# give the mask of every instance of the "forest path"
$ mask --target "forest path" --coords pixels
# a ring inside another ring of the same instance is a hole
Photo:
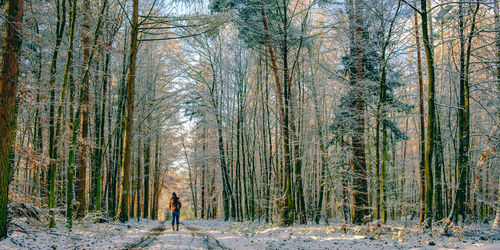
[[[139,241],[128,244],[123,248],[127,249],[138,249],[147,247],[152,244],[155,239],[159,237],[166,229],[164,221],[160,226],[153,228],[146,236],[142,237]]]
[[[196,249],[230,249],[220,244],[219,241],[208,233],[193,225],[189,225],[189,222],[181,223],[179,232],[170,230],[170,223],[165,222],[159,226],[151,230],[146,236],[142,237],[139,241],[129,244],[124,247],[126,249]]]

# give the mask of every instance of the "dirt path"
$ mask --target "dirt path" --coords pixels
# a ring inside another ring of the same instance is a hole
[[[161,225],[157,227],[152,229],[149,233],[138,241],[127,245],[123,248],[127,249],[137,249],[146,248],[152,244],[166,229],[166,228],[163,222]]]
[[[128,244],[124,246],[124,249],[221,249],[225,250],[230,249],[224,246],[215,238],[208,233],[203,231],[199,228],[191,225],[185,225],[181,224],[180,231],[175,231],[167,230],[166,224],[163,224],[151,230],[146,236],[142,237],[139,241]]]
[[[187,229],[191,232],[193,239],[196,237],[201,237],[206,245],[207,249],[225,249],[223,250],[230,249],[220,244],[220,243],[217,239],[212,236],[209,235],[209,234],[201,232],[200,229],[192,226],[186,226]]]

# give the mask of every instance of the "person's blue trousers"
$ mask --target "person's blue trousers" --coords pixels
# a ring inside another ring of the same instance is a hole
[[[176,220],[177,224],[178,226],[179,224],[180,211],[174,212],[176,211],[172,212],[172,225],[174,225]]]

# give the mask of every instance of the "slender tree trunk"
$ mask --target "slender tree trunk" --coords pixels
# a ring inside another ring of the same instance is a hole
[[[139,220],[141,216],[141,212],[142,208],[141,201],[142,180],[142,166],[141,151],[143,144],[140,140],[138,140],[137,145],[137,150],[136,161],[137,159],[136,166],[136,175],[135,179],[136,187],[136,203],[137,201],[136,218]],[[141,126],[139,126],[139,131],[141,131]]]
[[[108,83],[109,65],[111,57],[111,53],[107,52],[105,57],[102,80],[101,95],[100,99],[101,103],[99,107],[96,105],[95,124],[96,128],[95,130],[96,138],[96,147],[94,150],[94,155],[92,173],[92,187],[91,198],[92,206],[97,212],[101,210],[101,181],[102,183],[101,167],[103,164],[104,158],[103,152],[105,135],[104,134],[104,129],[106,113],[106,108]],[[112,39],[110,36],[107,46],[111,46]]]
[[[421,0],[421,4],[422,30],[424,47],[426,54],[429,83],[428,90],[428,112],[427,135],[427,141],[425,157],[425,215],[424,219],[426,222],[424,223],[426,228],[432,228],[432,215],[433,197],[434,187],[432,171],[432,161],[435,145],[435,116],[436,112],[435,99],[435,79],[434,58],[432,50],[432,46],[430,38],[429,31],[427,4],[427,0]]]
[[[442,180],[444,164],[444,160],[443,145],[441,135],[441,127],[440,118],[438,110],[436,110],[436,142],[435,146],[436,154],[434,158],[435,162],[435,193],[434,197],[436,210],[434,215],[436,220],[438,221],[444,217],[443,201],[442,186],[443,180]]]
[[[195,218],[199,218],[197,216],[197,205],[196,188],[193,184],[192,167],[190,163],[189,158],[186,147],[185,146],[184,139],[182,144],[186,160],[188,167],[189,183],[192,197],[193,205],[193,209]]]
[[[90,30],[90,0],[84,0],[83,2],[82,13],[86,13],[83,17],[83,22],[82,47],[83,47],[81,80],[79,104],[80,114],[80,126],[79,130],[80,136],[78,164],[79,164],[77,178],[76,199],[78,204],[77,211],[77,217],[81,218],[84,216],[87,204],[86,203],[86,196],[87,188],[86,184],[87,176],[87,163],[88,153],[89,113],[90,108],[89,101],[89,75],[90,69],[96,49],[103,21],[107,7],[107,0],[103,1],[95,30],[92,45],[89,34]]]
[[[242,175],[241,169],[244,168],[243,164],[245,164],[241,162],[241,131],[241,105],[240,101],[241,96],[240,92],[241,90],[241,86],[238,91],[236,99],[238,103],[236,118],[236,146],[235,144],[236,150],[236,160],[234,166],[234,178],[233,176],[236,199],[236,204],[237,208],[236,210],[238,221],[242,221],[243,214],[242,201],[242,183],[244,178]]]
[[[292,203],[290,170],[291,166],[290,165],[289,120],[288,112],[286,109],[288,103],[283,103],[283,95],[281,83],[279,79],[277,64],[276,59],[271,41],[270,33],[267,19],[264,7],[265,5],[262,0],[262,7],[261,11],[263,24],[265,30],[266,42],[271,61],[272,69],[274,75],[276,88],[276,93],[278,101],[280,119],[283,141],[283,148],[284,160],[283,164],[284,172],[284,190],[283,201],[279,202],[283,204],[281,216],[281,225],[288,226],[293,224],[293,218],[291,217],[293,204]],[[288,58],[284,57],[283,61],[286,62]],[[283,75],[288,76],[288,71]],[[284,79],[286,84],[288,79]],[[287,9],[287,6],[283,7]],[[285,20],[287,19],[285,15]],[[284,56],[288,54],[285,53]]]
[[[41,114],[44,110],[44,105],[38,105],[36,109],[33,121],[34,122],[33,129],[33,139],[34,153],[37,155],[43,155],[43,136],[41,122]],[[35,166],[32,173],[32,179],[33,185],[30,194],[34,196],[38,195],[38,197],[42,199],[41,192],[36,193],[37,187],[40,192],[42,188],[41,183],[41,176],[44,176],[42,167],[38,166]],[[36,48],[37,55],[36,56],[37,67],[35,72],[36,82],[41,82],[43,61],[43,55],[42,46],[38,45]],[[40,25],[36,19],[34,20],[36,35],[40,37]],[[42,90],[38,89],[36,95],[36,103],[40,103]],[[36,16],[33,8],[32,3],[29,3],[31,15]]]
[[[9,152],[14,142],[13,137],[16,124],[15,116],[16,96],[19,68],[19,57],[21,49],[22,39],[22,29],[24,0],[8,0],[5,10],[5,17],[6,19],[4,23],[5,33],[1,66],[0,83],[0,239],[7,237],[7,212],[8,194],[9,172]]]
[[[54,216],[51,209],[55,208],[55,192],[56,174],[58,134],[59,132],[57,127],[61,125],[59,120],[61,113],[59,112],[57,119],[55,116],[55,107],[56,99],[55,101],[56,75],[57,71],[56,69],[57,65],[58,53],[64,32],[66,12],[66,1],[61,2],[56,1],[57,16],[56,35],[56,43],[53,54],[50,71],[50,82],[51,86],[50,97],[50,107],[49,111],[50,115],[50,125],[49,132],[50,136],[49,147],[49,157],[51,161],[49,165],[48,177],[49,187],[49,194],[48,205],[50,217],[49,220],[49,228],[55,227]],[[62,111],[61,104],[58,111]]]
[[[420,39],[418,25],[418,16],[415,10],[414,20],[416,41],[417,53],[417,67],[418,75],[419,97],[419,122],[420,128],[419,149],[420,155],[419,168],[419,172],[420,202],[420,223],[422,226],[424,221],[425,203],[425,157],[425,119],[424,110],[423,79],[421,54],[420,43]]]
[[[386,184],[387,180],[386,176],[387,160],[387,149],[388,145],[387,138],[387,127],[385,123],[386,122],[383,122],[382,127],[382,151],[381,174],[381,178],[380,189],[381,197],[380,195],[381,203],[381,219],[384,224],[387,222],[387,212],[388,208],[387,205]],[[386,115],[384,114],[383,116],[385,120],[386,119]],[[385,97],[385,93],[384,94],[384,99]],[[385,88],[384,91],[385,92]]]
[[[499,11],[498,0],[495,0],[494,3],[495,25],[495,31],[496,63],[496,69],[497,67],[496,75],[497,99],[500,100],[500,15]],[[500,228],[500,178],[496,177],[498,178],[497,197],[496,214],[495,219],[492,225],[492,229],[496,229]],[[500,121],[500,105],[497,108],[497,115]],[[497,162],[499,161],[497,155]]]
[[[155,163],[154,172],[153,177],[154,175],[153,194],[153,200],[151,216],[152,219],[158,219],[158,215],[159,199],[161,185],[160,184],[160,151],[159,147],[160,139],[159,137],[160,133],[156,131],[155,144]]]
[[[284,91],[283,100],[284,98],[283,109],[284,116],[283,123],[283,151],[284,159],[283,163],[284,185],[284,205],[282,209],[281,220],[281,224],[285,226],[289,226],[293,224],[295,219],[294,216],[294,211],[292,191],[292,173],[291,158],[292,160],[291,151],[291,145],[293,129],[292,125],[293,123],[293,118],[290,113],[291,109],[291,83],[288,62],[288,30],[289,22],[287,14],[288,14],[288,5],[286,0],[283,0],[283,40],[282,48],[283,66],[283,82]]]
[[[125,128],[123,119],[125,112],[126,104],[126,77],[128,65],[127,64],[127,56],[125,51],[127,51],[127,32],[125,32],[125,40],[123,43],[124,48],[122,67],[122,78],[120,82],[118,93],[118,99],[116,115],[117,132],[115,136],[113,154],[113,165],[109,168],[108,175],[108,181],[110,184],[108,195],[108,216],[112,218],[116,216],[118,207],[117,198],[117,186],[119,178],[118,173],[121,168],[123,151],[123,138],[124,128]]]
[[[323,129],[323,120],[322,120],[319,108],[319,104],[317,99],[318,97],[314,84],[312,86],[314,93],[313,102],[314,100],[314,107],[317,124],[317,132],[320,150],[320,156],[321,160],[320,167],[320,179],[319,183],[320,187],[317,204],[316,206],[315,223],[319,224],[320,218],[322,213],[323,205],[323,198],[325,190],[325,187],[327,183],[326,178],[328,165],[327,154],[328,153],[324,142]]]
[[[88,106],[88,100],[89,84],[88,77],[83,77],[80,89],[80,102],[79,106],[80,111],[79,114],[80,126],[79,130],[80,136],[77,179],[76,196],[77,204],[77,217],[80,218],[84,217],[86,206],[86,201],[87,157],[87,152],[88,148],[85,141],[87,140],[88,134],[88,121],[89,117]],[[90,22],[89,18],[90,4],[90,0],[84,0],[83,2],[82,13],[85,13],[83,17],[83,23],[82,46],[83,50],[82,57],[82,76],[84,76],[89,67],[90,47],[90,38],[88,34],[90,31]]]
[[[270,186],[271,164],[272,160],[269,155],[268,146],[271,147],[272,145],[268,139],[268,133],[270,133],[270,128],[267,126],[269,117],[268,107],[269,107],[268,93],[268,89],[267,80],[268,80],[267,67],[262,71],[262,58],[259,58],[259,75],[261,78],[260,82],[264,82],[265,90],[258,92],[261,93],[261,102],[262,124],[262,132],[261,130],[263,141],[262,146],[263,150],[262,154],[263,160],[263,175],[264,179],[263,188],[263,203],[264,215],[266,223],[270,222],[269,221],[269,216],[270,204],[269,200],[270,190]],[[262,75],[263,71],[267,72],[263,77]]]
[[[63,94],[61,94],[60,106],[59,108],[61,113],[64,99],[64,93],[69,86],[70,92],[70,106],[69,108],[70,112],[69,116],[70,122],[68,128],[71,131],[73,131],[73,107],[72,105],[74,97],[74,87],[72,74],[73,66],[73,48],[74,32],[76,20],[77,10],[77,0],[73,0],[71,4],[72,9],[70,22],[68,47],[66,63],[64,74],[63,83]],[[70,163],[74,163],[74,149],[71,144],[70,147],[69,157],[70,157],[66,175],[67,179],[66,190],[66,211],[67,227],[72,228],[73,207],[73,185],[74,165]],[[76,134],[73,134],[72,138],[72,142],[76,142]]]
[[[382,40],[383,42],[381,54],[381,61],[382,65],[381,69],[379,89],[379,100],[376,113],[377,114],[376,135],[376,153],[379,154],[379,132],[380,122],[382,122],[382,159],[380,173],[381,171],[380,186],[376,188],[381,191],[376,193],[379,194],[377,208],[379,209],[377,213],[384,224],[387,222],[387,205],[386,184],[387,182],[386,177],[387,155],[387,124],[386,119],[388,119],[387,114],[387,92],[388,88],[387,83],[387,66],[389,58],[387,58],[387,48],[391,39],[393,28],[401,6],[401,2],[399,0],[396,12],[390,23],[388,33],[386,38],[385,31],[385,22],[382,22],[383,29]],[[379,156],[377,156],[377,166],[378,164]],[[379,171],[377,168],[377,174]]]
[[[302,159],[303,155],[302,151],[301,138],[300,138],[302,122],[300,117],[296,117],[298,122],[294,122],[291,118],[291,128],[293,136],[293,141],[295,164],[294,168],[295,172],[295,191],[297,197],[299,221],[300,224],[307,224],[306,208],[305,204],[305,200],[303,187],[302,170]],[[303,104],[299,97],[299,99],[296,103],[295,109],[297,109],[295,112],[291,110],[290,112],[292,117],[300,114],[302,110],[299,106]],[[301,96],[300,92],[303,91],[299,83],[299,95]],[[288,90],[291,92],[291,85]]]
[[[136,193],[137,180],[134,175],[136,171],[133,167],[134,166],[133,163],[131,163],[132,165],[130,169],[130,174],[129,172],[130,180],[130,186],[129,191],[131,195],[130,194],[129,201],[130,206],[129,209],[129,217],[132,218],[135,216],[136,200],[137,191]],[[133,158],[133,151],[132,149],[131,158]],[[133,159],[130,160],[133,161]]]
[[[479,9],[480,2],[478,0],[472,17],[472,21],[470,31],[466,38],[465,32],[464,9],[463,3],[459,3],[460,47],[460,69],[459,92],[458,126],[459,147],[458,158],[458,187],[455,198],[455,202],[451,214],[451,220],[457,223],[459,215],[462,216],[462,220],[465,220],[466,214],[466,207],[467,187],[469,184],[469,158],[470,136],[470,127],[469,120],[470,116],[469,105],[469,75],[471,48],[474,35],[476,15]]]
[[[144,145],[144,181],[143,208],[143,218],[148,218],[150,217],[149,212],[150,194],[150,174],[151,144],[150,131],[148,131],[148,133],[146,141]]]
[[[205,198],[206,200],[205,193],[205,183],[206,171],[207,165],[205,164],[206,160],[203,160],[202,167],[201,188],[200,186],[201,192],[201,204],[200,219],[204,219],[206,214],[205,211],[206,203]],[[203,127],[202,146],[202,153],[201,153],[205,158],[206,154],[206,129],[204,125]]]
[[[223,185],[223,197],[224,211],[225,215],[224,219],[227,220],[230,218],[235,218],[236,201],[234,196],[232,187],[230,174],[227,166],[226,157],[226,152],[225,150],[223,133],[222,116],[220,108],[220,102],[219,91],[217,87],[217,72],[212,62],[211,68],[212,74],[211,102],[213,106],[216,120],[217,128],[218,143],[220,166]]]
[[[127,88],[127,106],[125,114],[125,133],[123,143],[124,150],[123,157],[121,183],[119,205],[119,218],[122,223],[128,221],[128,211],[129,209],[128,204],[130,188],[129,178],[131,151],[131,147],[133,127],[134,104],[135,88],[136,59],[137,55],[138,25],[138,4],[139,0],[133,0],[133,10],[131,36],[131,41],[129,62],[129,66]]]

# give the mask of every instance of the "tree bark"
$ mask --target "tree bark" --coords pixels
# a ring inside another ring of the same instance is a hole
[[[495,73],[496,79],[497,95],[497,99],[500,100],[500,15],[499,11],[498,0],[494,1],[495,26],[495,30],[496,64],[496,75]],[[496,229],[500,228],[500,177],[498,183],[496,213],[495,219],[492,225],[492,229]],[[500,105],[497,108],[497,115],[500,121]],[[497,162],[499,161],[497,155]],[[497,152],[498,155],[498,149]]]
[[[77,183],[76,191],[77,209],[77,218],[84,218],[86,207],[86,201],[87,157],[87,150],[88,148],[85,141],[88,136],[88,120],[89,116],[88,109],[88,97],[89,85],[88,77],[83,77],[80,88],[79,109],[80,109],[79,116],[80,125],[79,130],[80,135],[79,138],[79,155],[78,160]],[[82,76],[84,76],[89,67],[90,43],[90,39],[88,34],[90,31],[90,22],[89,18],[90,4],[90,0],[83,0],[82,13],[85,13],[83,17],[83,22],[82,46],[83,50],[82,55]]]
[[[78,204],[77,211],[77,217],[81,218],[84,216],[87,204],[86,203],[86,196],[87,188],[86,184],[87,176],[87,165],[88,151],[89,116],[89,111],[90,107],[89,102],[89,77],[90,67],[92,63],[100,33],[105,12],[107,9],[107,0],[103,1],[95,30],[92,45],[91,43],[89,34],[90,30],[90,0],[84,0],[83,3],[82,13],[85,13],[83,20],[82,49],[83,47],[81,80],[79,104],[80,114],[80,126],[79,130],[80,134],[79,143],[78,171],[77,178],[76,199]]]
[[[56,122],[62,113],[58,112],[58,118],[55,117],[55,90],[56,86],[55,82],[56,80],[58,52],[64,32],[66,12],[66,1],[61,2],[56,1],[57,18],[56,33],[56,42],[52,58],[50,70],[50,82],[51,86],[50,97],[50,103],[49,114],[50,118],[49,137],[49,157],[51,161],[49,165],[48,176],[49,188],[48,186],[49,194],[48,205],[50,217],[48,227],[51,228],[55,227],[55,223],[53,214],[51,210],[55,205],[55,191],[57,155],[57,142],[59,130],[60,122]],[[62,112],[62,106],[60,105],[58,109]]]
[[[73,106],[72,106],[74,95],[74,90],[72,73],[73,65],[73,48],[74,32],[76,20],[77,10],[77,0],[73,0],[71,7],[72,7],[71,14],[69,32],[69,36],[67,56],[65,69],[64,74],[63,83],[63,94],[69,86],[70,92],[70,115],[70,121],[68,127],[71,132],[73,129]],[[69,156],[70,157],[66,175],[67,179],[66,188],[66,225],[69,229],[72,227],[73,207],[73,189],[74,165],[71,163],[74,163],[74,153],[73,142],[76,143],[76,133],[74,133],[72,137],[72,145],[70,145],[70,149]],[[61,95],[60,110],[64,99],[64,94]]]
[[[124,150],[123,155],[123,159],[121,175],[121,183],[119,205],[119,219],[122,223],[128,221],[128,214],[129,206],[128,208],[130,187],[129,178],[131,151],[131,147],[133,127],[134,104],[135,90],[136,56],[137,58],[138,28],[138,4],[139,0],[133,0],[133,10],[131,34],[131,41],[129,62],[129,66],[127,86],[127,100],[125,116],[125,133],[123,143]]]
[[[154,180],[153,189],[153,199],[151,211],[151,217],[152,219],[156,219],[158,218],[159,196],[161,190],[160,189],[161,185],[160,184],[160,152],[159,147],[160,139],[159,137],[160,133],[156,131],[155,142],[155,165],[153,175]]]
[[[470,127],[469,120],[470,116],[469,105],[469,79],[470,59],[472,42],[474,35],[476,15],[479,9],[480,2],[478,0],[473,14],[471,26],[469,33],[466,38],[465,32],[464,9],[463,3],[459,4],[460,49],[460,68],[459,91],[458,125],[459,148],[458,157],[458,170],[457,174],[458,178],[458,188],[456,193],[454,205],[450,216],[452,221],[457,222],[459,215],[462,216],[462,220],[465,220],[466,212],[465,213],[467,195],[466,190],[469,183],[469,159],[470,135]]]
[[[283,166],[284,181],[283,200],[279,202],[283,205],[281,215],[281,223],[284,227],[293,224],[293,218],[291,218],[292,211],[291,182],[290,173],[291,169],[290,160],[290,155],[289,117],[287,109],[286,111],[287,104],[285,99],[285,102],[281,83],[279,79],[278,71],[276,59],[271,41],[270,32],[264,7],[265,5],[263,0],[262,1],[261,14],[265,32],[266,42],[269,54],[276,87],[276,99],[278,99],[278,106],[280,117],[280,125],[282,132],[284,161]],[[284,76],[288,76],[288,72],[284,72]],[[284,57],[283,62],[287,61],[287,57]],[[285,79],[285,86],[286,84],[288,79]],[[287,9],[287,6],[283,7]],[[285,15],[285,21],[287,19]]]
[[[364,218],[368,213],[368,193],[365,152],[365,140],[364,136],[365,124],[365,105],[363,95],[364,62],[363,55],[363,34],[361,11],[362,6],[359,0],[354,0],[352,4],[353,10],[353,14],[350,16],[354,31],[353,44],[351,55],[354,61],[351,74],[351,83],[355,88],[355,108],[356,126],[352,140],[353,156],[352,170],[354,175],[352,197],[352,222],[356,224],[360,224],[364,223]]]
[[[425,210],[424,225],[427,229],[432,227],[432,211],[434,187],[432,171],[432,159],[435,147],[435,117],[436,111],[435,100],[435,77],[434,58],[432,50],[432,46],[430,38],[429,31],[427,4],[427,0],[421,0],[421,8],[422,26],[423,42],[427,60],[428,80],[428,112],[427,135],[427,141],[425,155]]]
[[[440,118],[438,110],[436,110],[436,141],[435,145],[436,149],[436,153],[434,158],[435,162],[435,193],[434,198],[436,206],[435,216],[435,220],[439,221],[444,217],[443,198],[442,189],[444,166],[444,155],[443,150],[444,152],[441,134],[441,127]]]
[[[101,92],[100,105],[96,105],[95,124],[96,127],[94,131],[95,131],[96,148],[94,150],[93,163],[91,184],[92,188],[91,197],[92,208],[97,212],[101,210],[101,179],[102,181],[101,166],[103,165],[104,157],[104,141],[105,137],[104,132],[106,112],[107,92],[108,88],[109,66],[111,58],[111,54],[107,51],[104,60],[104,64],[102,80]],[[106,43],[107,47],[111,47],[111,44],[113,39],[109,37],[109,41]]]
[[[415,10],[414,19],[415,31],[417,55],[418,87],[419,85],[419,121],[420,129],[419,148],[420,156],[419,167],[419,171],[420,203],[420,217],[419,221],[422,226],[424,221],[425,203],[425,151],[425,116],[424,111],[423,78],[422,65],[420,43],[420,38],[418,26],[418,16]]]
[[[150,209],[149,210],[150,196],[150,174],[151,144],[150,131],[148,131],[148,133],[146,141],[144,145],[144,184],[143,205],[143,218],[148,218],[150,217],[149,213]]]
[[[5,8],[5,13],[6,19],[4,23],[5,27],[5,33],[1,66],[0,83],[0,239],[7,237],[7,212],[8,194],[9,172],[9,155],[10,149],[14,143],[13,138],[13,131],[16,126],[15,115],[16,97],[19,69],[19,57],[21,49],[22,39],[22,29],[24,0],[9,0]]]
[[[205,198],[206,200],[205,193],[205,181],[206,171],[207,165],[205,164],[206,160],[203,160],[202,167],[201,188],[200,186],[201,192],[201,204],[200,219],[204,219],[206,214],[205,211],[206,203]],[[202,153],[201,153],[204,157],[206,154],[206,129],[204,125],[203,127],[202,146]]]
[[[186,161],[188,168],[189,182],[190,188],[193,204],[194,217],[197,218],[197,205],[196,188],[193,184],[192,167],[190,163],[189,158],[185,144],[183,138],[183,142],[182,144]]]
[[[123,43],[123,49],[122,76],[120,82],[118,93],[118,98],[116,115],[116,119],[117,133],[115,134],[113,154],[113,162],[108,171],[109,192],[108,193],[108,216],[112,218],[116,216],[118,207],[117,198],[117,186],[119,179],[118,173],[121,168],[123,151],[123,143],[124,123],[123,118],[125,114],[126,102],[126,78],[128,65],[127,64],[127,35],[126,37],[127,31],[125,31],[125,39]]]
[[[135,180],[136,186],[135,185],[136,190],[135,193],[136,191],[135,199],[137,204],[136,211],[136,218],[139,220],[141,216],[142,205],[141,204],[142,179],[142,162],[141,155],[143,143],[139,140],[137,141],[136,166]],[[141,131],[141,126],[139,126],[139,131]],[[134,213],[132,211],[132,217]],[[139,120],[141,119],[139,115]]]

